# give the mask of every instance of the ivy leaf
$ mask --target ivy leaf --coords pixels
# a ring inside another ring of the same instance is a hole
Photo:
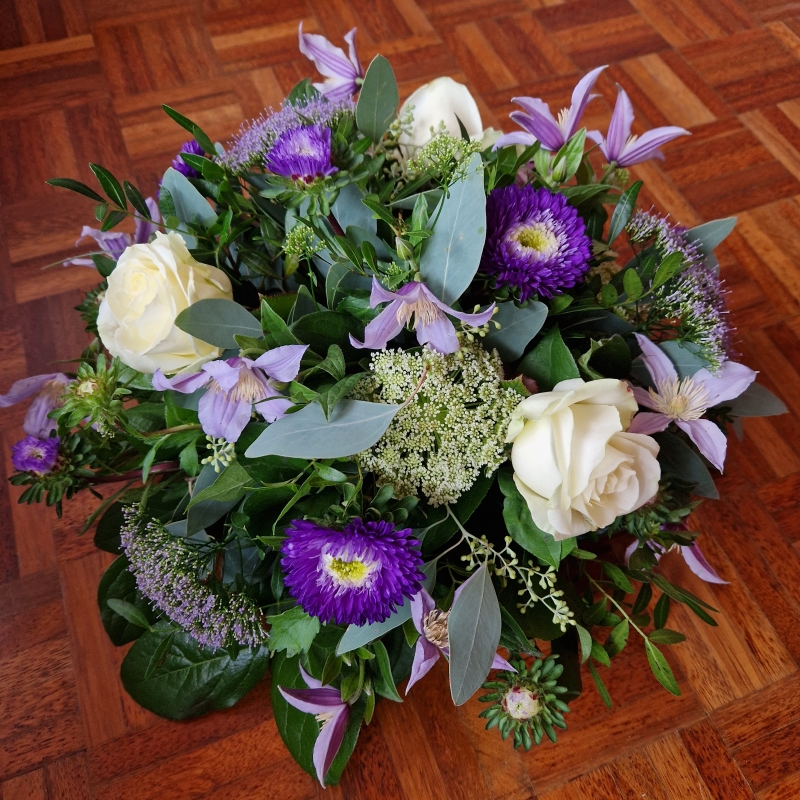
[[[270,630],[269,647],[271,652],[285,651],[288,658],[302,652],[307,652],[320,629],[320,623],[318,618],[309,616],[302,608],[296,606],[278,615],[267,617],[267,622],[272,626]]]

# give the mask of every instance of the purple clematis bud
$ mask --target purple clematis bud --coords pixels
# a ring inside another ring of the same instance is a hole
[[[676,550],[680,553],[690,570],[705,582],[723,585],[730,583],[722,579],[708,562],[696,542],[688,546],[674,545],[669,552]],[[661,557],[667,550],[655,542],[651,541],[646,544],[653,552],[655,559],[659,561]],[[626,565],[639,543],[637,539],[625,550],[625,561]],[[662,530],[688,530],[685,524],[679,525],[663,525]]]
[[[417,641],[410,677],[406,689],[406,696],[414,684],[427,674],[442,654],[449,658],[449,641],[447,627],[448,613],[437,608],[433,599],[423,587],[418,593],[411,598],[411,619],[420,636]],[[513,672],[517,671],[502,656],[495,654],[491,668]],[[458,597],[464,585],[455,591],[454,602]]]
[[[722,473],[726,453],[727,440],[725,435],[715,423],[701,418],[707,409],[740,396],[755,379],[757,373],[744,365],[726,360],[713,375],[706,369],[700,369],[693,375],[680,380],[672,362],[664,351],[644,335],[634,334],[642,350],[642,356],[656,389],[632,388],[638,404],[654,411],[640,412],[633,419],[628,432],[648,435],[665,430],[672,421],[688,435],[701,453]]]
[[[323,82],[312,84],[320,93],[332,101],[350,97],[358,91],[364,74],[355,45],[356,27],[349,31],[344,38],[349,48],[349,56],[323,36],[316,34],[303,34],[302,21],[299,26],[299,48],[302,54],[313,61],[319,72],[328,78]]]
[[[72,380],[62,373],[51,373],[26,378],[15,382],[7,394],[0,396],[0,408],[6,408],[31,397],[35,396],[26,414],[23,424],[23,429],[30,437],[47,438],[51,430],[55,430],[58,426],[55,420],[48,418],[48,414],[53,410],[63,405],[62,395]]]
[[[80,245],[83,239],[90,238],[94,240],[100,250],[116,261],[128,247],[134,244],[143,244],[149,242],[151,235],[157,231],[161,219],[157,202],[152,198],[147,198],[145,202],[150,213],[151,221],[146,221],[137,217],[135,221],[135,229],[133,237],[126,233],[109,231],[105,232],[84,225],[76,245]],[[80,257],[63,263],[65,267],[71,264],[94,267],[94,263],[91,259]]]
[[[327,686],[323,686],[321,682],[310,675],[303,669],[302,665],[298,665],[302,676],[309,688],[303,689],[278,688],[287,703],[303,712],[314,714],[322,726],[315,743],[313,754],[313,761],[320,784],[325,787],[325,777],[341,745],[350,717],[350,707],[346,702],[342,702],[340,690]]]
[[[632,104],[625,90],[618,85],[618,95],[606,139],[597,131],[588,132],[586,136],[596,142],[609,163],[614,163],[620,167],[628,167],[653,158],[664,159],[659,147],[680,136],[690,135],[689,131],[676,126],[658,127],[639,136],[630,134],[634,116]]]
[[[384,302],[390,303],[375,319],[368,323],[365,329],[365,340],[362,344],[351,335],[350,342],[356,348],[377,350],[384,349],[389,341],[398,335],[413,315],[417,339],[421,345],[426,344],[439,353],[450,354],[460,349],[454,325],[448,318],[448,315],[474,326],[483,325],[491,319],[495,308],[494,303],[482,312],[471,314],[456,311],[441,301],[422,282],[412,282],[403,286],[395,293],[384,289],[374,277],[369,306],[373,308]]]
[[[183,393],[191,393],[204,386],[210,387],[200,400],[198,410],[200,422],[205,433],[215,438],[221,438],[235,443],[250,420],[253,408],[269,423],[284,416],[293,403],[278,391],[274,382],[288,383],[297,376],[306,345],[289,345],[272,349],[254,360],[238,357],[205,363],[199,373],[179,374],[168,380],[159,369],[153,375],[153,387],[159,391],[171,389]]]
[[[512,98],[514,102],[523,107],[524,111],[515,111],[510,114],[510,118],[525,130],[501,136],[494,145],[493,149],[520,144],[528,147],[538,140],[544,149],[555,151],[559,150],[576,132],[585,109],[591,99],[597,96],[590,93],[600,74],[607,66],[602,66],[593,70],[581,79],[573,91],[570,109],[562,109],[557,120],[553,116],[548,105],[539,98],[523,97]]]

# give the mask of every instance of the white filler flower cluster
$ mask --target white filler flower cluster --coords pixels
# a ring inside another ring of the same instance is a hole
[[[503,385],[502,361],[496,351],[488,352],[475,343],[463,343],[460,351],[451,355],[442,355],[426,348],[419,352],[388,350],[374,353],[371,363],[372,374],[360,382],[352,396],[374,402],[403,403],[414,394],[411,402],[399,411],[384,436],[369,450],[358,455],[363,467],[377,474],[381,484],[391,484],[398,496],[422,493],[433,506],[453,502],[473,485],[483,467],[489,475],[505,460],[504,443],[508,419],[521,398],[516,391]]]

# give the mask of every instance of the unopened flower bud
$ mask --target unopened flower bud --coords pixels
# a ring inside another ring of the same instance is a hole
[[[540,706],[538,695],[529,689],[521,686],[513,686],[504,697],[502,701],[503,708],[512,719],[523,721],[531,719],[537,716],[540,711]]]

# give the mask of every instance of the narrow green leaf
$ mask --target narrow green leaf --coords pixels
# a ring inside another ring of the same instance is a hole
[[[612,700],[605,685],[593,664],[589,661],[589,667],[590,673],[600,696],[603,702],[608,708],[612,708]]]
[[[611,631],[604,645],[604,648],[610,658],[612,658],[624,649],[628,639],[630,626],[628,619],[623,619]]]
[[[633,592],[634,588],[625,574],[618,566],[607,562],[602,562],[602,566],[605,572],[610,579],[616,586],[627,594]]]
[[[592,640],[590,656],[604,666],[609,667],[611,662],[608,654],[604,648],[599,642]]]
[[[64,188],[82,195],[100,203],[105,202],[103,197],[86,185],[79,181],[67,178],[51,178],[45,182],[49,185],[60,188]]]
[[[645,644],[648,661],[652,671],[659,683],[671,693],[676,696],[680,696],[681,692],[670,667],[666,659],[660,651],[649,640],[645,640]]]
[[[124,192],[134,209],[147,220],[151,219],[151,213],[147,206],[144,198],[136,187],[126,180],[123,183]]]
[[[653,618],[656,629],[663,629],[669,617],[670,605],[670,598],[668,594],[665,593],[661,595],[654,608]]]
[[[648,635],[650,641],[657,644],[670,644],[679,643],[685,641],[686,637],[684,634],[667,628],[660,628],[662,629],[655,630]]]
[[[115,210],[110,212],[104,221],[101,226],[101,231],[106,232],[114,227],[126,218],[127,214],[123,211],[117,211]]]
[[[643,184],[642,180],[638,180],[622,193],[612,214],[607,241],[610,246],[613,242],[622,231],[628,223],[635,207],[638,194]]]
[[[581,655],[581,663],[585,663],[591,655],[593,642],[592,637],[589,631],[580,625],[576,626],[579,638]]]
[[[642,584],[632,607],[632,615],[641,614],[646,609],[652,598],[652,589],[649,583],[644,583]]]
[[[107,605],[114,611],[132,624],[136,625],[146,630],[151,630],[151,625],[145,614],[141,610],[131,603],[120,599],[111,597],[106,600]]]
[[[124,210],[127,209],[127,203],[124,191],[119,182],[111,172],[99,165],[90,163],[89,166],[109,198],[120,208]]]
[[[377,639],[372,646],[374,650],[379,673],[375,681],[375,691],[380,695],[396,702],[403,702],[397,690],[394,679],[392,675],[391,665],[387,649],[381,640]]]

